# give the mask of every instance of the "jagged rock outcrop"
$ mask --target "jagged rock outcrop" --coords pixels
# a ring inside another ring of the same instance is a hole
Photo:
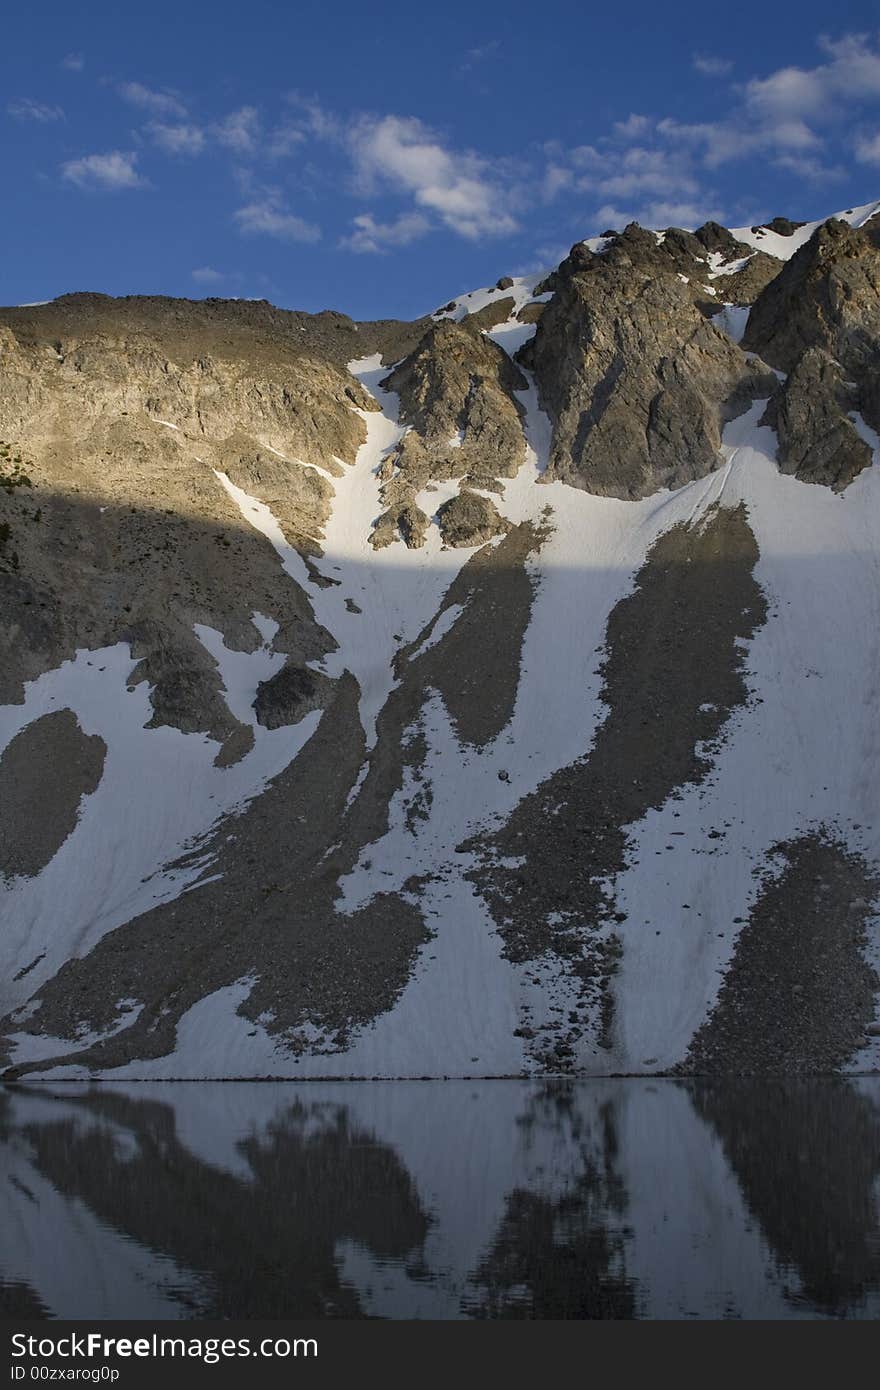
[[[598,254],[615,262],[626,256],[635,257],[642,268],[660,275],[676,273],[704,314],[711,316],[726,303],[749,304],[782,267],[780,260],[738,239],[726,228],[710,220],[693,232],[671,227],[660,233],[648,232],[636,224],[630,224],[623,232],[607,231],[602,238],[612,244]],[[576,243],[566,261],[537,286],[535,293],[554,292],[565,282],[570,260],[581,266],[588,264],[592,253],[586,243]],[[527,306],[520,316],[525,321],[533,321],[526,313],[534,306]],[[542,304],[533,308],[540,311]]]
[[[151,705],[154,713],[148,727],[170,726],[189,733],[204,732],[223,743],[239,726],[224,700],[222,682],[215,662],[206,649],[196,641],[181,623],[173,618],[165,623],[151,617],[139,619],[119,633],[121,639],[128,642],[132,656],[139,659],[128,679],[128,688],[133,689],[143,681],[149,682]]]
[[[880,332],[880,252],[866,230],[854,228],[842,221],[832,219],[818,227],[810,239],[795,254],[754,303],[743,340],[743,348],[759,353],[770,365],[789,373],[808,348],[818,347],[835,359],[849,376],[857,380],[867,371],[877,369]]]
[[[777,461],[782,472],[795,475],[802,481],[825,485],[842,492],[862,470],[871,464],[872,452],[845,412],[854,392],[846,386],[838,364],[819,348],[813,347],[805,352],[768,406],[762,422],[776,429],[778,442]]]
[[[483,487],[498,477],[514,477],[525,458],[525,441],[521,420],[522,409],[514,393],[526,389],[526,380],[507,354],[481,331],[499,321],[493,314],[484,320],[476,313],[461,323],[442,319],[431,326],[413,353],[384,380],[383,387],[400,395],[400,419],[410,426],[388,466],[381,493],[386,509],[376,525],[371,544],[379,548],[401,536],[409,547],[421,545],[429,520],[415,504],[416,496],[427,484],[459,477]],[[509,300],[503,318],[508,317],[514,301]]]
[[[734,237],[730,230],[715,221],[709,220],[694,232],[695,238],[708,253],[719,253],[725,261],[735,260],[751,254],[752,247]]]
[[[555,293],[542,316],[525,359],[535,372],[540,398],[554,425],[548,476],[602,495],[639,499],[662,487],[678,487],[717,468],[725,401],[735,394],[739,398],[769,394],[767,374],[703,316],[678,271],[680,256],[670,256],[653,234],[631,225],[602,255],[594,255],[584,246],[576,246],[557,272]],[[686,237],[676,242],[682,254],[691,246]]]
[[[726,228],[711,220],[695,231],[694,238],[710,257],[713,268],[707,275],[708,267],[696,266],[696,279],[703,282],[696,292],[699,300],[703,290],[707,293],[699,306],[710,317],[725,304],[751,305],[769,281],[779,273],[782,263],[778,259],[739,240]]]
[[[375,550],[383,549],[401,539],[409,550],[420,548],[424,543],[429,524],[429,517],[411,500],[407,499],[412,495],[407,491],[401,499],[379,517],[370,536],[370,543]]]
[[[871,461],[871,451],[850,420],[849,412],[860,411],[871,428],[880,428],[880,253],[869,227],[858,229],[834,218],[820,226],[755,301],[742,343],[789,376],[764,417],[778,432],[780,467],[804,481],[822,483],[842,491]]]
[[[776,216],[770,221],[751,228],[755,233],[764,230],[769,230],[781,236],[791,236],[800,228],[805,225],[803,221],[794,221],[782,216]]]
[[[409,463],[408,452],[430,464],[446,464],[451,452],[456,471],[445,476],[458,476],[472,469],[505,477],[514,476],[522,461],[525,448],[521,425],[521,409],[513,393],[525,389],[527,382],[506,353],[465,319],[461,324],[446,319],[431,326],[414,352],[383,381],[383,387],[400,395],[400,418],[411,427],[402,444],[396,465],[403,470]]]
[[[517,313],[516,317],[519,322],[525,324],[537,323],[540,319],[546,306],[545,302],[537,301],[533,300],[525,304]]]

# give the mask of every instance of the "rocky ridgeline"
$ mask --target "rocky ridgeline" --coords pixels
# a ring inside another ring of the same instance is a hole
[[[532,373],[553,428],[548,476],[597,494],[636,500],[715,471],[723,425],[756,399],[771,398],[765,419],[779,431],[779,467],[805,481],[843,488],[871,459],[848,414],[855,409],[876,429],[880,407],[880,370],[877,366],[879,230],[826,222],[787,263],[740,240],[712,221],[692,233],[673,228],[660,235],[633,224],[607,237],[600,253],[581,242],[535,292],[550,292],[549,304],[532,301],[518,316],[539,325],[518,358]],[[485,334],[514,303],[501,300],[462,320],[433,322],[413,352],[391,374],[384,385],[400,394],[402,418],[409,428],[395,457],[386,461],[383,496],[387,506],[372,535],[373,545],[421,545],[430,520],[415,498],[435,483],[459,477],[462,490],[497,491],[497,479],[512,476],[522,462],[521,407],[515,393],[526,385],[515,365]],[[717,319],[724,305],[752,306],[742,345],[732,341]],[[491,502],[479,510],[470,503],[480,538],[504,527]],[[766,227],[778,236],[792,236],[800,225],[778,217]],[[448,544],[462,532],[443,529]]]
[[[306,593],[280,570],[275,555],[259,534],[242,531],[238,509],[217,481],[217,471],[271,507],[291,545],[307,559],[320,551],[321,530],[333,502],[332,478],[352,463],[366,430],[354,408],[373,411],[376,404],[336,359],[350,351],[357,329],[335,322],[319,324],[310,336],[273,312],[239,321],[236,304],[219,321],[200,306],[164,301],[118,301],[87,295],[66,297],[42,309],[7,311],[0,326],[0,414],[7,437],[27,441],[31,487],[4,496],[3,512],[11,543],[0,555],[0,635],[8,655],[0,675],[0,700],[18,701],[23,682],[57,666],[81,647],[102,647],[125,639],[139,661],[131,682],[149,680],[156,723],[210,734],[224,743],[221,760],[237,760],[249,747],[249,733],[229,714],[214,661],[194,634],[194,624],[210,625],[242,650],[253,650],[260,640],[250,618],[255,608],[279,624],[274,648],[288,654],[294,670],[336,645],[316,623]]]
[[[137,677],[151,680],[157,721],[227,737],[238,732],[220,696],[215,667],[192,633],[194,622],[217,627],[246,648],[256,640],[247,610],[257,607],[282,625],[276,643],[297,669],[333,644],[314,622],[306,595],[278,569],[264,542],[242,535],[234,505],[216,486],[215,469],[270,507],[289,542],[307,560],[319,552],[337,478],[353,461],[365,429],[356,412],[376,405],[343,365],[376,350],[393,368],[383,385],[398,394],[405,435],[380,472],[383,507],[369,539],[373,547],[422,545],[430,522],[430,494],[438,483],[459,480],[458,492],[435,512],[444,543],[453,546],[477,545],[508,530],[491,496],[525,461],[521,369],[486,333],[516,309],[507,295],[462,318],[358,324],[338,313],[306,315],[246,301],[181,301],[82,294],[0,314],[0,434],[26,444],[36,489],[4,491],[0,630],[11,656],[0,673],[3,698],[80,647],[128,639],[141,659]],[[657,234],[634,225],[606,236],[600,255],[581,242],[543,284],[518,316],[538,329],[518,358],[534,373],[539,399],[553,424],[548,476],[597,494],[635,499],[681,485],[716,469],[722,424],[756,398],[770,398],[764,420],[778,431],[780,468],[804,480],[843,489],[871,459],[850,417],[855,410],[879,430],[880,230],[829,221],[786,263],[737,239],[718,223]],[[752,305],[741,347],[714,324],[724,304]],[[778,217],[767,230],[788,237],[799,225]],[[235,571],[249,574],[247,601]]]

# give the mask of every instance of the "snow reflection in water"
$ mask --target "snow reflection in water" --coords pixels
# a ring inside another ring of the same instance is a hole
[[[572,1082],[206,1083],[14,1087],[0,1093],[0,1159],[5,1177],[0,1259],[0,1315],[72,1318],[317,1317],[463,1318],[876,1317],[880,1311],[880,1078],[687,1082],[644,1079]]]

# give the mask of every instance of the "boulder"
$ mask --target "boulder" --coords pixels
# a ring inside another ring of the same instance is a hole
[[[464,489],[437,509],[437,518],[444,544],[454,547],[469,547],[483,544],[496,535],[504,534],[511,529],[510,524],[501,515],[493,502],[477,493]]]

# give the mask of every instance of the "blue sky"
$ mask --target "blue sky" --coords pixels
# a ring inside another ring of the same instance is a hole
[[[648,225],[695,225],[710,215],[735,226],[783,213],[805,219],[880,197],[880,9],[876,3],[776,4],[760,11],[706,4],[602,4],[447,0],[444,5],[297,3],[55,3],[6,8],[2,49],[0,303],[41,300],[70,290],[265,297],[285,307],[338,308],[359,317],[418,315],[463,290],[557,261],[573,241],[636,218]]]

